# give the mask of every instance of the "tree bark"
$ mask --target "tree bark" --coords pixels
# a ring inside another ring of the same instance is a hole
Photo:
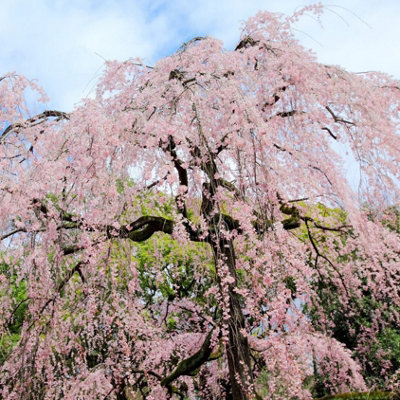
[[[234,278],[234,283],[228,285],[229,307],[229,318],[227,322],[228,328],[228,342],[226,346],[231,392],[225,399],[240,400],[254,399],[256,396],[254,389],[254,379],[252,369],[250,353],[250,347],[247,338],[242,333],[242,329],[245,329],[245,319],[242,310],[239,296],[234,290],[237,285],[236,263],[234,249],[232,240],[220,240],[219,244],[213,243],[213,249],[216,261],[221,260],[228,266],[229,275]],[[219,282],[222,288],[221,276],[219,276]]]

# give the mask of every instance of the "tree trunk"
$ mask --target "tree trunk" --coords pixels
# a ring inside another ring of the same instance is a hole
[[[213,246],[213,248],[216,260],[221,259],[228,267],[229,273],[234,279],[234,283],[230,284],[228,288],[229,302],[229,318],[227,322],[228,326],[229,340],[226,348],[228,363],[231,391],[231,395],[227,394],[227,399],[238,400],[245,400],[255,398],[254,385],[250,354],[250,347],[247,339],[240,330],[245,329],[245,319],[241,308],[239,296],[234,290],[237,285],[236,265],[234,249],[232,240],[227,241],[221,240],[218,246]],[[220,282],[221,287],[224,285]]]
[[[227,346],[227,353],[230,381],[232,389],[232,400],[242,400],[252,398],[254,397],[252,387],[254,387],[253,377],[251,365],[249,344],[247,338],[240,332],[241,328],[245,326],[243,314],[238,301],[238,295],[232,291],[230,291],[230,318],[228,322],[229,336],[229,342]]]

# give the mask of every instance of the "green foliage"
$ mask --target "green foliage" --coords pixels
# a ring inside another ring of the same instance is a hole
[[[389,207],[385,212],[383,216],[383,220],[382,221],[385,226],[391,230],[395,232],[400,233],[400,210],[399,210],[395,207]]]
[[[308,308],[304,306],[304,311],[310,318],[316,329],[325,331],[325,318],[330,322],[331,335],[352,351],[355,358],[362,362],[363,368],[363,376],[367,383],[377,388],[385,389],[385,382],[380,375],[383,367],[382,360],[387,362],[386,368],[390,368],[390,372],[394,373],[400,366],[400,331],[394,322],[392,313],[398,314],[399,310],[388,300],[376,298],[370,288],[370,283],[361,269],[359,276],[362,285],[360,289],[362,296],[358,293],[352,294],[349,290],[350,301],[344,303],[340,294],[342,287],[339,273],[342,264],[354,262],[368,266],[368,260],[361,260],[358,249],[344,251],[346,244],[353,234],[352,230],[347,228],[347,215],[340,208],[330,208],[320,203],[310,206],[299,202],[299,207],[303,207],[303,214],[312,219],[309,228],[321,254],[326,255],[334,265],[328,265],[332,275],[328,274],[321,279],[315,264],[315,254],[310,252],[309,264],[316,272],[315,276],[314,289],[317,296],[314,305]],[[395,232],[400,232],[400,214],[397,209],[389,208],[379,217],[382,224]],[[378,310],[382,318],[382,324],[378,326],[377,338],[362,349],[362,353],[356,351],[364,339],[365,328],[377,329],[373,322]],[[313,395],[320,396],[328,394],[324,383],[325,377],[314,375]],[[335,234],[330,233],[330,240],[326,233],[313,227],[318,224],[330,228],[341,226],[346,226],[344,230]],[[298,238],[306,243],[310,240],[307,227],[303,225],[296,232]],[[326,251],[328,239],[336,250],[334,257]],[[321,308],[325,317],[321,320]],[[319,263],[324,262],[319,256]],[[285,284],[290,288],[290,281]],[[378,217],[371,215],[371,219]],[[330,277],[335,276],[335,280]]]
[[[13,312],[11,318],[6,323],[5,327],[7,333],[3,333],[0,337],[0,365],[7,359],[9,354],[18,343],[20,339],[20,334],[23,322],[28,308],[28,304],[26,292],[26,283],[22,280],[17,280],[17,277],[13,269],[9,264],[2,262],[0,265],[0,274],[3,274],[9,278],[11,282],[11,291],[10,295]]]
[[[214,271],[214,267],[210,262],[210,256],[208,246],[203,243],[196,243],[190,242],[184,249],[173,239],[169,236],[165,235],[154,235],[154,238],[143,243],[137,245],[135,258],[138,263],[137,267],[139,274],[140,287],[147,304],[162,300],[167,300],[171,301],[177,298],[180,299],[187,297],[194,299],[200,303],[205,303],[204,293],[209,287],[211,282],[207,276]],[[207,272],[200,281],[195,275],[193,257],[200,258]],[[162,252],[162,265],[160,265],[160,258],[158,255]]]
[[[8,357],[8,355],[12,352],[13,348],[17,345],[20,339],[20,333],[15,333],[17,334],[3,335],[0,338],[0,365],[6,361]]]
[[[400,367],[400,330],[390,327],[383,330],[378,336],[378,340],[372,347],[370,352],[372,356],[373,355],[380,351],[384,352],[386,360],[390,362],[392,371],[397,371]]]
[[[20,332],[24,318],[28,308],[26,293],[26,285],[24,281],[20,281],[19,283],[14,283],[12,287],[12,293],[11,295],[13,300],[14,308],[14,312],[12,321],[10,324],[9,329],[12,334],[16,334]]]

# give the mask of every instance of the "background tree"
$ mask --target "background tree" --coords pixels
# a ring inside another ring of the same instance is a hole
[[[127,398],[134,393],[148,399],[180,398],[275,399],[310,399],[309,380],[313,375],[322,376],[325,392],[368,389],[363,376],[363,357],[352,358],[352,349],[360,355],[370,341],[354,344],[337,333],[337,319],[328,306],[339,303],[348,314],[358,310],[354,299],[390,304],[390,326],[398,329],[399,283],[399,236],[379,215],[389,205],[398,204],[400,83],[381,73],[352,74],[336,66],[323,65],[297,43],[290,27],[304,12],[321,13],[321,6],[310,6],[290,18],[262,12],[245,24],[239,44],[233,51],[224,50],[220,42],[212,38],[197,38],[151,68],[138,61],[108,62],[94,99],[86,99],[70,114],[49,110],[28,119],[22,91],[31,83],[18,76],[6,75],[0,83],[2,134],[0,139],[2,256],[1,293],[1,333],[8,344],[1,357],[0,384],[3,399],[68,399]],[[361,175],[357,192],[348,183],[340,154],[343,149],[352,155]],[[309,212],[317,203],[340,209],[345,217],[341,222],[335,214]],[[369,326],[357,338],[376,337],[375,325]],[[389,319],[376,315],[372,323],[386,324]],[[364,205],[379,217],[372,220]],[[18,331],[18,344],[9,336]]]

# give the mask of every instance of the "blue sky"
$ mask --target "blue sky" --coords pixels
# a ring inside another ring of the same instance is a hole
[[[140,57],[150,64],[174,51],[184,42],[195,36],[208,34],[223,40],[226,48],[233,48],[239,36],[241,23],[261,9],[290,14],[297,8],[310,3],[297,0],[155,0],[151,1],[139,0],[0,0],[0,75],[6,72],[15,71],[39,82],[49,95],[51,100],[47,107],[69,111],[84,97],[91,94],[106,58],[122,60],[132,57]],[[297,36],[304,45],[313,49],[322,62],[341,65],[352,71],[381,70],[400,78],[400,0],[330,0],[322,2],[326,7],[322,28],[311,18],[306,18],[297,25]]]

